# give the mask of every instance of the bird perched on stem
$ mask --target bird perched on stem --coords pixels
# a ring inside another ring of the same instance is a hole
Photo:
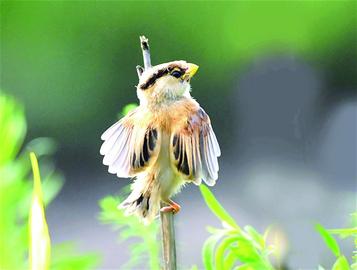
[[[120,177],[134,177],[131,195],[119,206],[125,209],[127,214],[136,214],[146,223],[150,223],[158,213],[161,201],[166,204],[160,211],[172,211],[177,214],[181,207],[170,198],[178,192],[183,185],[191,182],[197,185],[201,184],[202,179],[210,186],[214,185],[218,177],[219,168],[217,158],[221,154],[219,145],[213,131],[209,117],[196,101],[190,95],[190,81],[198,69],[197,65],[183,61],[175,61],[153,66],[151,65],[148,41],[143,35],[141,39],[145,68],[137,66],[139,81],[137,88],[137,95],[140,101],[140,105],[131,111],[123,118],[106,130],[102,136],[103,144],[99,152],[104,156],[103,163],[109,167],[108,171]]]

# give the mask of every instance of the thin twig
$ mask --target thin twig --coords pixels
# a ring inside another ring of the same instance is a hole
[[[149,45],[148,40],[145,36],[140,36],[140,41],[143,54],[144,65],[144,69],[146,70],[150,68],[151,68],[151,61]]]
[[[173,212],[160,212],[161,225],[161,229],[163,254],[163,270],[176,270],[176,257],[175,234],[174,227]],[[143,51],[144,69],[140,66],[137,66],[136,68],[139,78],[143,72],[151,67],[151,62],[149,46],[148,39],[144,36],[140,36],[140,40],[142,51]],[[161,208],[165,206],[164,204],[161,204]]]
[[[139,79],[140,79],[141,76],[144,71],[144,68],[139,65],[137,65],[136,68]]]
[[[163,260],[164,258],[163,265],[163,269],[166,270],[176,270],[176,255],[175,236],[173,214],[172,212],[161,212],[160,214],[161,224],[162,238]],[[161,204],[161,208],[162,207],[166,206],[163,204]]]

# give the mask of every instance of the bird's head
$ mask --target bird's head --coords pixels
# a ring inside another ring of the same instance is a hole
[[[141,102],[150,103],[150,102],[159,103],[172,100],[176,100],[186,95],[189,96],[190,86],[190,80],[197,71],[198,67],[197,65],[183,61],[174,61],[155,66],[143,72],[140,77],[139,83],[137,87],[137,93]]]

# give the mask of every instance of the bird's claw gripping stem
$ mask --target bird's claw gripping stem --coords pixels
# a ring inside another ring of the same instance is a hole
[[[171,200],[168,200],[170,201],[164,202],[168,204],[168,206],[163,207],[159,210],[162,212],[173,212],[171,213],[176,214],[180,211],[181,207],[180,205],[175,202]]]

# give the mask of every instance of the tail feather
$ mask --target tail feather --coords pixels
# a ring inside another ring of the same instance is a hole
[[[152,221],[158,214],[160,206],[160,198],[159,185],[152,174],[145,174],[137,177],[131,187],[132,191],[130,195],[119,206],[120,209],[125,209],[125,214],[130,215],[134,214],[138,216],[145,224],[150,224]]]

